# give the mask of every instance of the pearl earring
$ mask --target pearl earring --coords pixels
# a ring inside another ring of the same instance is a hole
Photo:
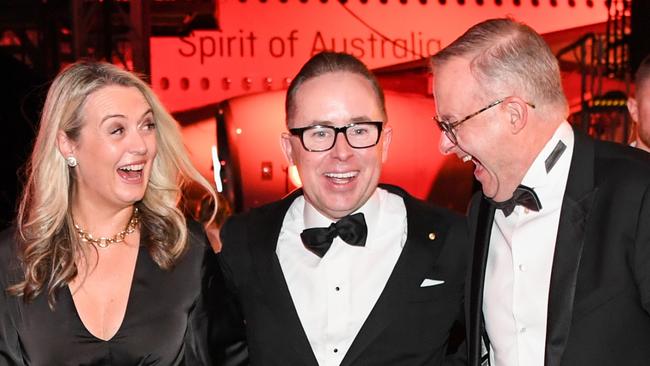
[[[77,166],[78,164],[78,163],[77,159],[73,156],[69,156],[66,158],[66,162],[69,167],[73,168]]]

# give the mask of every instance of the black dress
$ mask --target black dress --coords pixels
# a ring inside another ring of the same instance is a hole
[[[41,293],[31,304],[0,290],[0,365],[200,365],[208,362],[205,344],[204,307],[202,297],[202,283],[213,255],[201,226],[192,221],[189,225],[190,248],[172,271],[165,271],[159,268],[142,245],[139,250],[126,310],[122,324],[117,332],[110,340],[104,341],[93,336],[84,326],[77,312],[68,286],[59,291],[54,311],[48,307],[47,296]],[[14,230],[7,230],[0,234],[0,287],[5,290],[8,285],[16,283],[22,275],[16,264]]]

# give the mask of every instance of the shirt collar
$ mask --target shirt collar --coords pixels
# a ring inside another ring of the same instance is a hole
[[[304,228],[323,227],[327,227],[333,223],[334,221],[320,213],[317,209],[306,200],[304,200],[303,218],[304,222]],[[350,214],[361,212],[365,215],[364,216],[369,232],[376,222],[378,213],[380,210],[380,201],[378,189],[377,188],[363,206]]]
[[[523,179],[521,184],[534,188],[542,186],[547,182],[547,178],[562,169],[558,169],[558,166],[572,155],[567,153],[573,146],[573,131],[568,122],[564,121],[557,128],[553,135],[545,145],[532,164]],[[560,142],[566,146],[564,151],[559,157],[548,172],[546,170],[546,161],[556,148]]]

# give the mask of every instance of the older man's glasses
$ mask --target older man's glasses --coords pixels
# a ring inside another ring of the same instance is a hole
[[[353,148],[359,149],[368,148],[374,146],[378,143],[382,130],[383,122],[377,121],[371,121],[367,122],[358,122],[349,124],[341,127],[337,127],[326,125],[316,125],[300,128],[292,128],[288,131],[295,136],[299,136],[304,149],[311,152],[320,152],[327,151],[333,148],[337,140],[338,133],[343,133],[348,144]]]
[[[453,122],[442,120],[437,116],[433,117],[441,131],[444,132],[447,137],[454,145],[457,144],[457,137],[455,131],[457,127],[468,120],[497,105],[505,101],[508,98],[503,98],[489,104],[485,107],[465,117],[458,121]],[[534,104],[526,102],[526,104],[533,108],[535,108]]]

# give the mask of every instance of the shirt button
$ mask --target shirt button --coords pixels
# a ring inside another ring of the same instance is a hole
[[[526,331],[526,327],[521,327],[523,328],[519,328],[521,329],[519,330],[521,334],[525,333]]]
[[[340,287],[336,286],[335,289],[337,291],[341,290],[340,289]]]
[[[338,349],[336,348],[332,351],[335,353],[339,352],[338,351]]]
[[[526,267],[524,264],[519,264],[519,266],[518,267],[521,272],[525,272],[527,268]]]
[[[527,208],[525,208],[524,211],[525,214],[529,214],[530,210]]]

